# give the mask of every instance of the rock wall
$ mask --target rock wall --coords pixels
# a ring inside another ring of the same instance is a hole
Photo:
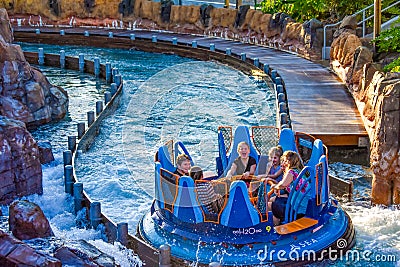
[[[61,88],[52,86],[40,71],[30,66],[26,60],[20,46],[12,44],[13,37],[6,9],[0,9],[0,134],[0,204],[8,204],[16,197],[42,193],[42,173],[38,145],[26,128],[36,127],[45,123],[63,118],[67,112],[68,104],[67,93]]]
[[[372,202],[375,204],[389,205],[394,204],[400,204],[400,148],[399,144],[400,134],[400,73],[383,73],[379,64],[373,62],[373,54],[370,49],[362,45],[363,42],[355,34],[355,26],[357,22],[349,18],[342,23],[342,24],[334,36],[335,38],[331,48],[330,60],[332,68],[347,85],[355,100],[359,111],[363,119],[370,141],[370,162],[373,173],[372,190]]]
[[[322,24],[313,20],[302,24],[294,21],[286,15],[280,13],[272,15],[251,9],[247,6],[241,6],[240,9],[216,8],[209,6],[184,6],[171,5],[169,1],[157,2],[146,0],[78,0],[39,0],[11,1],[0,0],[0,7],[5,7],[13,18],[19,18],[21,23],[33,25],[48,24],[114,26],[134,27],[143,29],[168,30],[185,33],[204,34],[210,34],[251,43],[268,45],[283,49],[294,51],[308,58],[317,59],[321,58],[322,37],[323,31]]]
[[[14,198],[33,194],[42,194],[42,171],[39,156],[39,150],[35,141],[31,135],[27,130],[23,122],[0,116],[0,200],[0,204],[7,204],[13,201]]]
[[[53,86],[48,81],[44,75],[37,69],[32,67],[25,59],[23,52],[19,45],[11,44],[13,38],[7,13],[4,9],[0,9],[0,111],[0,115],[25,122],[28,128],[32,128],[64,117],[68,108],[68,98],[67,94],[62,88]]]

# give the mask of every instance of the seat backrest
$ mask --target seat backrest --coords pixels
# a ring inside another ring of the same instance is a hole
[[[228,158],[226,154],[226,148],[224,140],[224,137],[222,132],[221,130],[218,134],[218,140],[219,156],[221,159],[222,169],[225,170],[227,169],[228,162]]]
[[[233,143],[230,154],[228,158],[228,163],[226,168],[224,171],[224,175],[226,175],[235,159],[239,156],[238,152],[237,151],[238,144],[243,141],[249,144],[250,148],[250,153],[249,155],[254,158],[255,158],[257,164],[258,162],[258,155],[257,151],[253,145],[251,140],[249,131],[248,127],[244,126],[238,126],[235,131],[233,142]]]
[[[265,155],[260,155],[258,163],[256,168],[255,175],[258,175],[265,174],[267,165],[269,161],[269,156]]]
[[[163,168],[171,172],[174,172],[176,169],[170,157],[169,150],[168,152],[168,148],[165,144],[158,149],[158,160],[160,163],[162,168]]]
[[[178,191],[176,199],[173,205],[173,213],[179,220],[190,223],[197,223],[204,222],[204,213],[200,207],[200,203],[198,203],[195,192],[195,187],[194,182],[192,178],[187,176],[183,176],[179,178],[178,187]]]
[[[160,172],[161,166],[160,162],[155,162],[155,196],[159,206],[163,208],[164,208],[163,203],[164,203],[164,199],[161,188],[161,176]]]
[[[315,139],[313,143],[313,146],[311,156],[309,160],[306,165],[315,168],[315,165],[319,163],[321,156],[323,156],[325,154],[323,144],[321,140],[319,139]]]
[[[188,151],[184,145],[181,141],[179,141],[175,143],[174,148],[174,152],[175,160],[179,154],[185,154],[190,158],[191,166],[193,166],[195,165],[193,160],[191,156]]]
[[[313,176],[313,168],[309,166],[305,166],[301,171],[295,181],[290,184],[291,188],[290,192],[286,206],[285,213],[285,218],[284,223],[290,222],[296,219],[297,214],[306,214],[308,208],[308,204],[309,200],[312,196],[313,189],[315,186],[315,176]],[[300,186],[300,181],[303,183]]]
[[[284,152],[289,150],[292,151],[298,152],[296,145],[294,131],[288,128],[283,128],[285,129],[282,129],[279,136],[279,140],[278,145],[280,145],[282,147],[283,151]]]
[[[324,204],[329,201],[329,193],[330,191],[329,184],[328,165],[327,160],[325,155],[324,155],[320,157],[319,161],[322,165],[322,175],[321,180],[323,181],[319,181],[320,185],[318,185],[318,189],[319,187],[321,191],[316,193],[320,193],[320,203],[323,204]]]
[[[260,215],[259,213],[250,201],[246,185],[244,181],[236,181],[231,184],[229,192],[229,197],[226,205],[220,216],[220,224],[228,227],[237,228],[243,228],[253,226],[260,223]]]
[[[160,208],[166,209],[172,212],[173,210],[173,204],[175,200],[177,194],[177,190],[178,186],[177,185],[179,176],[170,172],[163,168],[161,168],[160,162],[156,162],[155,175],[155,189],[156,195],[158,202]]]

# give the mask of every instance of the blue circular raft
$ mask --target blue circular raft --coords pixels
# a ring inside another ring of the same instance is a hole
[[[232,266],[277,265],[284,264],[300,265],[308,262],[319,261],[326,257],[342,253],[354,245],[354,228],[349,217],[341,208],[332,205],[325,215],[319,218],[319,223],[311,227],[288,234],[278,234],[271,223],[272,218],[265,222],[246,228],[232,228],[212,223],[189,224],[178,221],[167,211],[157,208],[157,204],[153,204],[151,211],[143,217],[138,226],[138,233],[145,241],[156,247],[166,244],[170,245],[172,256],[185,260],[205,264],[212,262],[219,262],[225,266]]]

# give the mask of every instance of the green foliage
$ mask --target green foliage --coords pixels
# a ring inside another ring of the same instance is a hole
[[[297,21],[301,21],[308,20],[312,18],[319,18],[318,14],[320,14],[324,11],[325,7],[325,0],[263,0],[260,4],[261,10],[262,12],[272,14],[282,12],[287,14]]]
[[[339,21],[343,19],[346,15],[349,15],[354,14],[360,10],[361,10],[369,5],[368,1],[362,0],[350,0],[352,1],[344,0],[326,0],[327,11],[326,16],[325,18],[330,20],[333,22]],[[372,15],[370,14],[366,14],[366,16]],[[373,13],[373,8],[372,11]],[[361,21],[361,16],[360,19]]]
[[[373,40],[372,40],[376,45],[378,49],[378,52],[395,52],[399,53],[400,51],[400,27],[395,27],[381,32],[379,36]],[[397,58],[389,64],[384,67],[384,71],[400,72],[400,58]],[[397,23],[400,23],[400,20],[398,20]]]
[[[389,72],[389,71],[394,72],[400,72],[400,57],[396,59],[389,64],[384,67],[384,71]]]
[[[366,1],[364,0],[354,0],[350,1],[346,0],[263,0],[259,5],[262,12],[272,14],[280,12],[283,12],[287,14],[297,21],[301,22],[313,18],[321,20],[326,20],[337,21],[341,19],[346,15],[352,14],[367,6]]]
[[[357,0],[281,0],[264,0],[256,7],[261,9],[262,12],[272,14],[282,12],[287,14],[297,21],[301,22],[313,18],[335,22],[342,20],[347,15],[351,15],[374,3],[373,1]],[[396,15],[400,14],[400,9],[397,5],[383,12],[382,13],[382,22],[386,21]],[[385,0],[381,7],[384,8],[399,0]],[[371,8],[366,11],[365,17],[372,16],[375,9]],[[359,14],[357,18],[360,22],[362,19],[362,14]],[[369,24],[374,23],[370,19]]]
[[[381,33],[378,37],[373,40],[376,44],[379,50],[379,52],[400,52],[400,27],[396,27],[386,30],[381,32]]]

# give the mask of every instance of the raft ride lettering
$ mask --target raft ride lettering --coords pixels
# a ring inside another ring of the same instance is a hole
[[[250,228],[240,228],[231,232],[234,234],[237,235],[251,235],[259,233],[263,232],[262,231],[262,229],[257,229],[252,227]]]

